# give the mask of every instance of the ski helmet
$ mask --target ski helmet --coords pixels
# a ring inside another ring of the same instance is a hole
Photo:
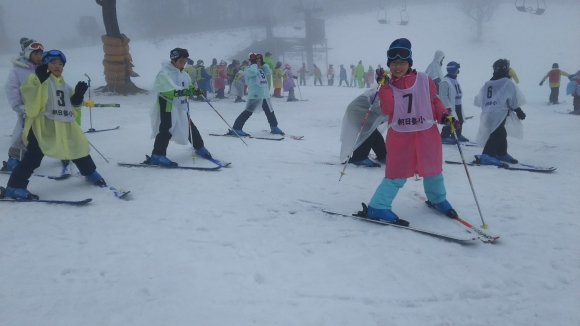
[[[456,62],[452,61],[448,63],[446,67],[448,74],[453,75],[455,75],[458,71],[460,67],[460,64]]]
[[[51,61],[57,59],[61,60],[63,64],[63,67],[66,63],[66,59],[65,54],[58,50],[49,50],[51,51],[44,52],[42,58],[42,64],[47,64]]]
[[[554,63],[552,66],[552,68],[559,68],[559,64],[558,63]]]
[[[197,61],[197,65],[200,66],[204,66],[204,61],[200,59],[200,60]]]

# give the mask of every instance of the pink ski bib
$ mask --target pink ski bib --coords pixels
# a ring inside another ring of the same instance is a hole
[[[407,89],[399,89],[391,85],[389,85],[393,92],[395,106],[392,121],[389,127],[399,132],[413,132],[425,130],[431,127],[435,122],[432,111],[429,87],[429,80],[426,74],[422,73],[418,73],[414,85]]]

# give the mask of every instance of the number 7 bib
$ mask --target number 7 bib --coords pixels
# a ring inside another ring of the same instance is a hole
[[[414,85],[407,89],[399,89],[391,85],[389,85],[393,92],[395,106],[392,123],[388,126],[399,132],[414,132],[428,129],[436,122],[433,117],[431,103],[428,77],[423,73],[418,73]]]

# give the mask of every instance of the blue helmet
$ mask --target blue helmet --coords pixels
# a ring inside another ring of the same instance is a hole
[[[60,59],[63,63],[63,67],[66,63],[66,59],[65,54],[58,50],[49,50],[51,51],[44,52],[42,58],[42,64],[46,64],[55,59]]]
[[[447,64],[446,69],[448,73],[448,74],[452,75],[457,74],[457,71],[461,68],[459,63],[452,61]]]

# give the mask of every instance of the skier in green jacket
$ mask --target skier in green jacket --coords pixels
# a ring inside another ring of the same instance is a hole
[[[356,68],[355,76],[356,76],[358,82],[359,88],[364,88],[364,84],[363,80],[365,75],[365,69],[362,63],[362,60],[360,60]]]

